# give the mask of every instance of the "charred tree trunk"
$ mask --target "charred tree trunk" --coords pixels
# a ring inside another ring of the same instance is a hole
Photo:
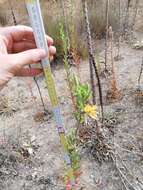
[[[89,21],[88,14],[88,9],[87,2],[86,0],[82,0],[83,8],[85,19],[86,26],[87,38],[88,48],[89,54],[89,58],[90,74],[91,84],[92,88],[93,102],[95,105],[96,101],[95,88],[94,73],[95,70],[96,79],[97,78],[99,93],[100,104],[102,113],[102,118],[104,117],[103,104],[102,90],[101,85],[100,79],[97,68],[93,52],[92,43],[91,33]],[[94,72],[93,70],[94,68]]]

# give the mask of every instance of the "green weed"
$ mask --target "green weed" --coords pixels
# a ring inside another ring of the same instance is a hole
[[[91,96],[91,92],[90,88],[88,84],[82,84],[76,76],[74,78],[75,83],[74,90],[74,95],[76,99],[76,103],[77,111],[75,112],[75,116],[79,124],[80,122],[80,124],[84,123],[84,109],[89,100],[90,96]]]
[[[75,129],[72,129],[68,134],[66,137],[67,138],[68,150],[69,155],[71,159],[72,165],[72,169],[73,167],[74,172],[78,170],[79,168],[80,155],[79,152],[77,144],[76,134]]]

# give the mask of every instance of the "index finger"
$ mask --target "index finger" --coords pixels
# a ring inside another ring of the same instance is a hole
[[[12,36],[12,40],[15,42],[19,42],[25,39],[25,40],[30,41],[36,42],[35,41],[35,40],[32,28],[27,26],[21,25],[16,26],[8,27],[4,30],[7,31],[3,34],[10,35],[11,38]],[[53,39],[50,37],[46,35],[47,42],[49,46],[53,44]]]

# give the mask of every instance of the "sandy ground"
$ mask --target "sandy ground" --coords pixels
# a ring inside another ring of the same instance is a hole
[[[30,79],[14,78],[5,89],[0,92],[1,102],[5,102],[4,106],[1,104],[0,124],[0,190],[64,190],[62,177],[64,173],[64,168],[59,139],[52,114],[50,114],[43,119],[42,116],[38,119],[42,121],[35,121],[35,114],[41,113],[43,109],[38,94],[35,84],[32,81],[32,90],[36,99],[34,100],[31,95],[29,88]],[[123,98],[118,102],[111,104],[105,104],[105,116],[110,122],[108,130],[114,131],[114,139],[111,134],[111,137],[114,141],[117,158],[116,162],[122,173],[125,175],[132,187],[125,182],[128,189],[143,190],[143,109],[141,99],[140,97],[138,102],[135,94],[142,57],[142,50],[135,50],[123,43],[121,50],[121,54],[123,58],[119,61],[115,62],[118,83],[118,87],[121,91]],[[124,190],[125,187],[117,170],[112,162],[103,162],[101,166],[92,156],[86,153],[82,152],[81,161],[80,162],[82,175],[80,177],[78,190]],[[61,65],[59,65],[53,68],[53,74],[56,84],[66,130],[68,130],[76,125],[72,112],[72,107],[64,71]],[[39,82],[47,109],[51,112],[51,107],[44,82],[40,77]],[[80,67],[80,75],[83,81],[89,81],[88,62],[84,61]],[[109,80],[102,78],[102,82],[104,87],[104,98],[106,95],[106,90],[109,83]],[[27,155],[26,151],[30,146],[35,154]],[[125,170],[126,166],[129,170]]]

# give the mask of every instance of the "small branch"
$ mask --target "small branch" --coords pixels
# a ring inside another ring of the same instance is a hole
[[[138,84],[140,84],[141,78],[143,71],[143,56],[142,58],[142,62],[139,75],[138,82]]]
[[[109,21],[109,10],[110,0],[106,0],[106,32],[105,45],[105,71],[107,71],[107,63],[108,59],[107,61],[108,57],[108,35]]]
[[[83,9],[85,17],[86,26],[87,34],[88,47],[89,51],[89,56],[90,70],[90,74],[91,82],[93,97],[93,104],[97,103],[96,102],[95,87],[94,75],[93,70],[94,67],[95,74],[97,79],[98,85],[99,95],[100,103],[102,114],[102,121],[104,117],[103,102],[102,89],[100,79],[97,68],[97,65],[94,57],[92,45],[91,33],[89,20],[88,15],[88,9],[87,2],[86,0],[82,0],[83,5]]]
[[[123,35],[126,35],[127,34],[127,30],[129,25],[129,13],[130,5],[132,0],[127,0],[126,14],[125,17],[123,29]]]
[[[15,16],[14,11],[12,7],[11,1],[9,0],[8,1],[11,12],[13,20],[15,27],[17,25],[17,21]]]
[[[143,154],[138,152],[128,150],[128,149],[123,148],[116,144],[113,144],[120,149],[125,151],[126,152],[131,153],[135,155],[137,155],[143,157]]]
[[[134,181],[135,184],[142,185],[142,183],[139,179],[139,177],[132,174],[132,173],[128,167],[122,159],[120,155],[121,154],[119,154],[115,152],[111,151],[111,157],[116,167],[116,168],[118,171],[122,180],[122,177],[128,184],[128,185],[134,189],[135,189],[133,186],[133,184],[131,184],[125,175],[118,166],[117,163],[117,156],[119,160],[119,161],[122,165],[122,169],[123,168],[123,166],[126,171],[126,173],[128,173]],[[122,149],[126,151],[126,149],[121,148],[119,145],[115,144],[115,141],[113,145],[114,147],[114,151],[118,150],[117,149],[117,147]],[[128,152],[132,153],[131,151]]]
[[[101,109],[102,115],[102,122],[104,118],[104,113],[103,100],[102,89],[100,80],[98,72],[96,65],[96,64],[95,60],[93,56],[91,56],[92,58],[92,62],[96,76],[98,84],[99,92],[99,96]]]
[[[94,75],[92,62],[93,60],[92,56],[93,57],[94,57],[93,54],[92,42],[91,33],[89,20],[88,13],[87,1],[86,0],[82,0],[83,8],[83,10],[85,18],[86,29],[87,37],[88,48],[89,54],[89,61],[90,73],[90,77],[92,92],[93,104],[96,104],[96,100],[95,87]]]
[[[122,182],[122,183],[124,186],[126,190],[129,190],[129,188],[127,187],[126,183],[131,187],[132,187],[133,190],[135,190],[134,186],[129,181],[126,176],[126,177],[118,166],[115,160],[115,158],[114,157],[116,157],[115,153],[113,156],[111,155],[112,160],[115,165],[116,168],[118,172]],[[125,182],[127,182],[125,183]]]
[[[66,38],[65,40],[67,41],[67,47],[68,51],[71,45],[70,44],[69,33],[68,26],[67,15],[65,5],[63,0],[61,1],[61,5],[62,15],[64,19],[64,27],[66,35],[67,40]]]
[[[118,2],[119,10],[119,28],[118,33],[119,31],[118,38],[118,52],[117,56],[118,60],[120,57],[120,53],[121,39],[121,0],[118,0],[119,4]]]
[[[134,15],[133,16],[133,20],[131,28],[131,30],[135,30],[134,29],[135,24],[138,11],[139,5],[139,0],[136,0],[135,7]]]

